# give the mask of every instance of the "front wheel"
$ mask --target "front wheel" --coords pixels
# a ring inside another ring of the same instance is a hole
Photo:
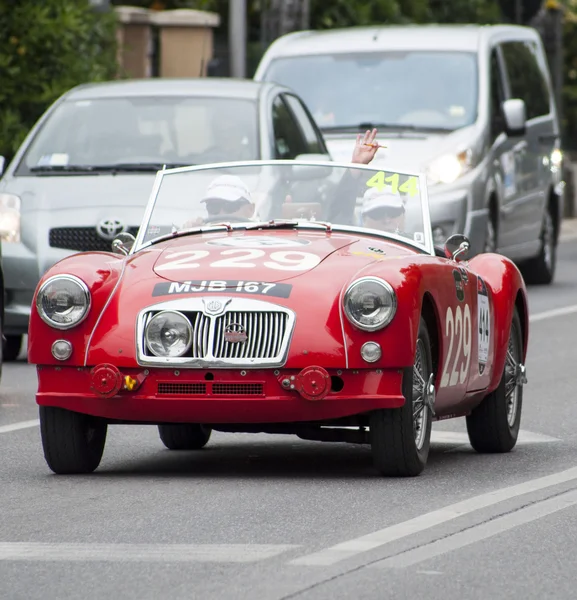
[[[405,370],[403,378],[403,393],[405,400],[403,407],[396,409],[383,409],[374,411],[370,417],[370,439],[374,465],[381,474],[387,476],[416,476],[422,472],[426,464],[429,452],[434,400],[434,380],[430,339],[425,321],[421,317],[416,347],[414,366]]]
[[[197,450],[203,448],[209,441],[212,432],[211,428],[198,424],[173,424],[169,425],[158,425],[159,436],[165,447],[171,450]]]
[[[21,350],[23,337],[22,335],[6,335],[5,340],[3,344],[3,355],[4,361],[11,362],[17,360]]]
[[[91,473],[99,466],[104,450],[107,432],[107,423],[98,418],[54,407],[40,406],[39,412],[41,437],[45,459],[50,469],[57,474],[82,474]]]
[[[538,256],[523,264],[521,270],[526,284],[545,285],[551,284],[554,278],[556,268],[557,254],[557,242],[554,222],[550,206],[545,209],[540,237],[540,250]]]
[[[516,444],[520,427],[522,403],[522,387],[525,380],[525,370],[522,363],[523,349],[522,325],[516,308],[511,325],[505,364],[499,386],[491,393],[484,398],[480,405],[473,410],[466,420],[468,434],[471,445],[478,453],[502,453],[511,451]]]

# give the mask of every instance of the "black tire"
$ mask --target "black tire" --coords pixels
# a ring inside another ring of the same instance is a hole
[[[7,362],[11,362],[17,360],[21,350],[23,337],[22,335],[6,335],[6,340],[3,344],[3,359]]]
[[[498,247],[497,226],[495,221],[495,217],[492,210],[488,216],[486,225],[484,246],[483,249],[483,253],[496,253]]]
[[[479,406],[474,409],[466,419],[467,429],[470,442],[473,448],[480,453],[503,453],[511,451],[516,444],[520,427],[522,404],[522,384],[516,383],[515,367],[507,360],[505,364],[499,385],[496,390],[485,397]],[[512,353],[515,365],[521,364],[523,342],[521,322],[516,308],[511,325],[508,347],[508,352]],[[513,386],[510,394],[506,393],[509,386]]]
[[[44,455],[49,468],[57,474],[84,474],[93,472],[99,465],[104,451],[108,426],[106,422],[98,418],[54,407],[40,406],[40,428]]]
[[[429,454],[432,421],[431,411],[424,399],[425,387],[416,382],[414,387],[414,370],[418,369],[422,374],[426,385],[433,371],[430,339],[425,321],[421,318],[419,327],[415,365],[405,370],[403,376],[403,391],[406,401],[402,408],[394,409],[383,409],[374,411],[370,416],[370,440],[374,465],[383,476],[417,476],[424,470]],[[417,437],[413,415],[415,401],[419,402],[416,396],[421,393],[421,399],[423,422],[420,428],[422,434]],[[422,361],[422,371],[419,366]]]
[[[158,425],[159,437],[167,449],[174,450],[197,450],[203,448],[209,441],[212,432],[211,428],[198,424],[173,424],[169,425]]]
[[[554,278],[555,274],[557,258],[557,237],[553,217],[551,213],[551,206],[548,206],[545,212],[540,237],[540,248],[538,256],[526,262],[520,267],[526,283],[532,285],[546,285],[551,284]]]

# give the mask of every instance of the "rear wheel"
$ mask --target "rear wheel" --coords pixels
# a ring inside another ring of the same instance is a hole
[[[434,395],[431,343],[425,321],[421,317],[413,367],[405,370],[403,380],[403,393],[406,400],[402,408],[394,409],[382,409],[373,412],[370,417],[370,438],[374,464],[381,474],[387,476],[416,476],[422,472],[426,464],[429,453]]]
[[[479,453],[501,453],[508,452],[513,449],[517,441],[520,425],[522,405],[522,387],[525,380],[525,370],[522,364],[523,342],[521,324],[517,309],[515,309],[511,325],[506,361],[498,388],[483,399],[481,403],[466,419],[468,434],[471,445]]]
[[[549,205],[546,210],[543,219],[542,227],[540,235],[540,250],[538,256],[526,262],[521,268],[526,284],[545,285],[549,284],[553,281],[556,267],[557,251],[557,243],[555,227],[551,206]]]
[[[81,474],[93,472],[99,465],[104,451],[107,432],[107,423],[98,418],[54,407],[40,406],[40,430],[45,459],[51,470],[58,474]]]
[[[171,450],[197,450],[203,448],[209,441],[212,432],[211,428],[198,424],[173,424],[169,425],[159,425],[158,428],[160,439],[166,447]]]

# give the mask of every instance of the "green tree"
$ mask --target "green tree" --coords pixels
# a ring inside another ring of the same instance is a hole
[[[115,18],[113,13],[103,14],[94,11],[87,0],[20,0],[16,3],[0,2],[0,118],[0,154],[10,159],[32,126],[51,103],[67,90],[81,83],[106,80],[115,76],[117,67],[116,54]]]

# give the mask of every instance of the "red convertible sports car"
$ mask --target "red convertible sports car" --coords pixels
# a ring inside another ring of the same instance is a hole
[[[47,464],[56,473],[87,473],[99,467],[109,424],[157,424],[162,443],[171,450],[198,450],[208,443],[212,430],[224,432],[263,432],[296,435],[302,439],[370,444],[376,470],[386,476],[416,476],[426,467],[433,420],[465,416],[471,445],[479,452],[508,452],[515,446],[519,430],[528,336],[528,308],[524,282],[514,263],[496,253],[469,257],[466,237],[453,235],[442,250],[433,246],[424,175],[391,172],[362,165],[296,161],[253,161],[160,170],[137,237],[120,232],[110,252],[80,253],[61,260],[46,273],[36,289],[29,331],[29,361],[37,365],[42,443]]]

